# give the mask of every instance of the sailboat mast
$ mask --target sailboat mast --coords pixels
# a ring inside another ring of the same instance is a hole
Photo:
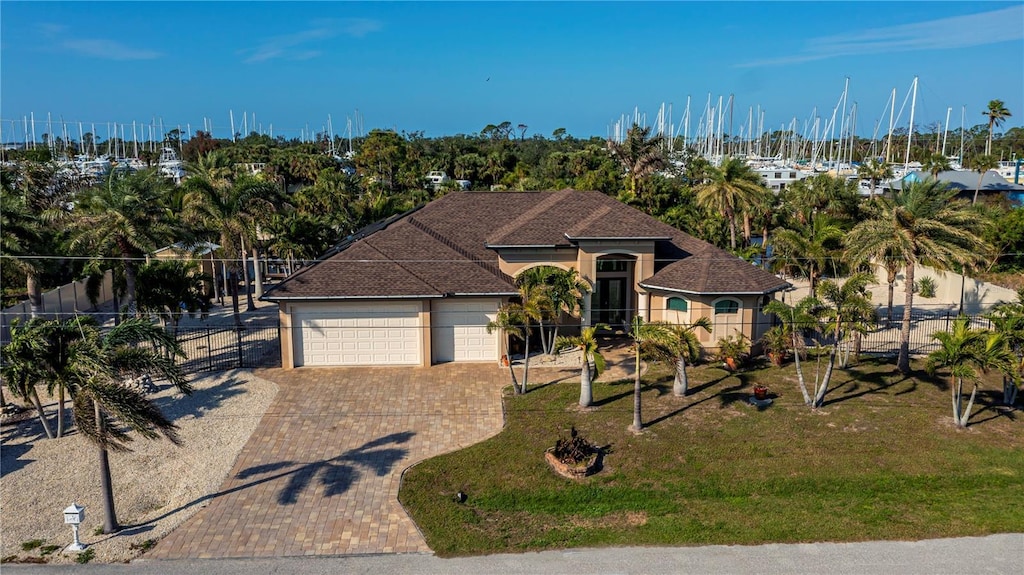
[[[905,172],[909,164],[910,154],[913,135],[913,126],[916,104],[916,98],[918,83],[918,77],[915,76],[912,86],[912,92],[913,92],[908,134],[908,140],[904,166],[904,170]]]
[[[896,88],[892,89],[891,105],[889,121],[889,128],[886,147],[886,163],[891,163],[892,149],[892,140],[894,127],[896,90]]]
[[[942,148],[941,152],[944,157],[946,154],[946,146],[948,137],[949,129],[949,120],[952,108],[947,106],[947,111],[945,123],[945,128],[942,143]]]

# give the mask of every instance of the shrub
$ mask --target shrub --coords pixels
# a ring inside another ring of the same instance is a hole
[[[933,277],[926,276],[922,278],[917,282],[917,290],[922,297],[931,298],[935,296],[936,290],[936,283]]]

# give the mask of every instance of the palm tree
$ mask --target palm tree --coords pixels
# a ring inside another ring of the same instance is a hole
[[[912,314],[915,266],[922,264],[946,270],[952,265],[967,265],[975,263],[988,251],[980,235],[986,220],[977,212],[967,208],[964,202],[954,200],[956,193],[934,180],[908,183],[890,199],[883,198],[876,214],[856,226],[846,237],[846,255],[849,260],[860,263],[885,254],[901,262],[905,270],[905,303],[898,361],[898,369],[905,374],[909,373],[909,345]]]
[[[550,316],[540,318],[540,331],[544,352],[550,354],[554,352],[560,326],[560,319],[562,313],[575,317],[579,316],[583,301],[584,294],[590,291],[589,285],[579,275],[576,269],[564,270],[551,266],[538,266],[525,271],[516,278],[517,284],[521,286],[527,284],[543,288],[550,302]],[[546,333],[544,321],[549,319],[553,325],[550,334]]]
[[[981,155],[973,157],[970,163],[971,169],[979,173],[978,185],[977,185],[972,198],[972,204],[976,204],[979,192],[982,186],[984,176],[988,171],[998,167],[998,161],[994,156],[988,155]]]
[[[15,396],[33,404],[46,437],[51,439],[56,437],[50,427],[38,395],[37,384],[45,380],[46,375],[42,365],[37,359],[46,348],[46,340],[39,327],[46,321],[39,318],[33,318],[24,324],[18,319],[13,321],[9,329],[9,343],[0,350],[3,360],[0,372],[9,391]]]
[[[140,392],[122,384],[122,379],[147,374],[165,378],[182,393],[191,393],[191,387],[173,358],[185,356],[178,345],[164,330],[141,318],[129,318],[104,333],[91,317],[76,317],[63,320],[33,320],[22,329],[16,329],[18,339],[3,349],[5,362],[3,373],[8,386],[23,396],[30,394],[42,415],[34,389],[40,378],[59,378],[72,397],[72,413],[78,432],[98,446],[101,487],[104,500],[104,534],[119,531],[114,504],[109,463],[109,451],[127,451],[131,430],[150,440],[162,435],[177,445],[176,425],[165,417],[157,406]],[[54,346],[48,342],[55,331],[61,334],[61,346]]]
[[[967,427],[978,388],[978,370],[985,373],[994,368],[1008,375],[1014,373],[1016,361],[1003,334],[984,330],[971,329],[970,317],[961,315],[954,322],[950,331],[939,331],[932,334],[933,338],[939,341],[940,347],[928,356],[927,365],[928,372],[934,374],[936,367],[945,366],[950,369],[950,384],[954,424],[962,428]],[[963,379],[971,379],[975,384],[966,407],[963,404]]]
[[[184,312],[192,313],[199,311],[204,313],[208,311],[208,303],[203,294],[202,286],[204,281],[210,281],[210,277],[200,272],[196,262],[177,260],[155,260],[141,267],[138,273],[140,284],[137,289],[137,302],[140,313],[156,313],[164,320],[169,319],[172,329],[172,335],[176,340],[179,323]]]
[[[642,182],[650,175],[664,168],[666,164],[666,158],[662,148],[662,139],[658,137],[651,137],[652,127],[643,127],[635,124],[628,130],[625,140],[621,143],[608,140],[608,148],[612,155],[626,172],[628,182],[627,191],[629,199],[642,196]]]
[[[532,329],[532,322],[538,322],[550,312],[551,304],[543,287],[536,285],[522,284],[519,290],[518,302],[511,302],[500,307],[497,318],[486,325],[488,333],[498,328],[503,331],[509,336],[523,338],[525,347],[524,356],[523,378],[520,387],[515,389],[517,394],[526,394],[528,381],[530,333]],[[511,358],[508,358],[511,372]]]
[[[877,185],[880,181],[890,180],[893,176],[893,171],[891,166],[886,162],[873,158],[871,158],[859,166],[858,171],[859,178],[869,180],[871,185],[870,199],[874,198]]]
[[[1018,290],[1018,298],[1016,302],[998,304],[988,316],[996,332],[1002,334],[1011,350],[1016,355],[1017,373],[1015,378],[1012,374],[1004,378],[1003,400],[1005,404],[1011,406],[1015,404],[1019,390],[1017,380],[1024,375],[1024,287]]]
[[[988,138],[986,146],[986,155],[990,155],[993,135],[993,127],[1002,125],[1005,119],[1012,116],[1010,112],[1005,106],[1003,101],[996,99],[989,102],[986,110],[981,113],[988,117]]]
[[[936,152],[928,156],[923,163],[922,166],[924,170],[930,173],[933,179],[937,179],[940,172],[951,170],[950,169],[950,163],[948,158],[944,154]]]
[[[759,196],[764,189],[759,178],[746,163],[739,159],[726,157],[719,168],[710,168],[710,181],[697,186],[695,190],[698,204],[705,208],[719,211],[729,223],[731,248],[735,250],[737,246],[736,237],[736,215],[758,201]]]
[[[798,220],[794,220],[792,229],[778,229],[775,233],[775,245],[780,256],[805,272],[809,280],[811,293],[815,292],[818,279],[828,262],[833,260],[832,255],[845,233],[834,220],[823,214],[813,215],[809,222],[801,224]]]
[[[601,324],[582,328],[579,336],[559,338],[559,346],[569,346],[576,347],[581,350],[582,357],[581,376],[581,384],[579,404],[582,407],[589,407],[593,401],[592,382],[605,370],[605,359],[599,352],[599,342],[596,335],[601,329],[610,329],[609,325]]]
[[[825,280],[817,287],[817,299],[821,306],[817,311],[823,321],[822,332],[831,336],[832,342],[825,373],[812,401],[812,407],[822,407],[828,388],[837,358],[849,332],[854,331],[864,332],[868,324],[874,322],[875,314],[866,286],[874,282],[873,275],[866,273],[857,273],[848,278],[841,286],[832,280]]]
[[[686,360],[695,361],[700,357],[701,347],[695,331],[699,328],[711,333],[712,323],[708,317],[702,317],[690,324],[682,323],[668,325],[677,339],[672,349],[676,364],[673,388],[674,395],[682,397],[687,395],[689,385]]]
[[[111,253],[117,254],[125,273],[126,287],[123,308],[134,314],[137,274],[140,260],[148,253],[175,240],[179,230],[173,213],[165,206],[172,185],[155,170],[145,170],[134,174],[112,173],[105,184],[87,190],[76,202],[74,212],[72,249],[86,249],[95,259]]]
[[[668,325],[660,323],[647,323],[639,316],[634,316],[629,336],[634,340],[635,358],[633,422],[629,429],[635,432],[640,432],[643,428],[641,408],[641,364],[642,348],[649,347],[664,349],[671,349],[678,340],[678,336]]]
[[[799,387],[801,391],[806,405],[810,406],[813,400],[807,388],[801,365],[801,353],[804,348],[804,340],[805,332],[812,330],[817,331],[820,327],[816,314],[821,304],[812,296],[808,296],[791,306],[779,300],[772,300],[764,308],[764,313],[774,315],[787,327],[792,339],[792,348]]]
[[[226,253],[239,253],[240,265],[246,292],[248,310],[256,307],[249,287],[248,266],[248,248],[255,249],[258,225],[266,220],[269,215],[276,211],[280,193],[276,185],[253,177],[242,177],[233,182],[219,185],[203,177],[192,177],[184,185],[187,190],[183,203],[183,216],[185,221],[202,226],[220,234],[219,244]],[[238,272],[239,263],[232,259],[231,267],[233,272]],[[236,322],[238,317],[237,298],[234,303]],[[258,266],[258,253],[253,252]]]

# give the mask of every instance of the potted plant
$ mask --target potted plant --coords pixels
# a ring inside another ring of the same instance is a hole
[[[729,370],[734,371],[737,369],[744,355],[750,352],[750,341],[743,333],[738,333],[734,335],[718,339],[719,354]]]
[[[786,325],[778,325],[770,329],[764,334],[760,340],[764,353],[770,360],[773,365],[777,366],[781,366],[789,350],[792,343],[792,336],[790,331]]]
[[[755,399],[761,401],[766,399],[769,392],[768,386],[758,384],[754,386],[753,390]]]

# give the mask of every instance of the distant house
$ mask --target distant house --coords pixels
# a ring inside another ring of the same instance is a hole
[[[969,199],[973,196],[975,189],[979,189],[979,197],[997,194],[1005,194],[1013,201],[1020,203],[1024,198],[1024,185],[1011,183],[994,171],[990,170],[983,175],[979,188],[979,172],[965,171],[950,171],[939,172],[937,179],[951,188],[959,191],[961,197]],[[893,181],[888,185],[893,189],[901,189],[904,182],[919,182],[932,177],[930,172],[914,171],[909,173],[900,180]]]
[[[518,294],[514,278],[523,271],[540,265],[577,270],[592,290],[585,298],[580,324],[609,323],[622,329],[636,314],[650,321],[692,322],[705,315],[714,321],[714,333],[699,333],[702,344],[713,347],[718,338],[739,332],[756,341],[771,322],[761,311],[774,292],[790,287],[786,281],[599,192],[565,190],[553,192],[456,192],[378,224],[346,240],[328,256],[289,277],[262,296],[280,306],[283,367],[351,365],[427,365],[446,362],[497,362],[504,352],[504,338],[485,329],[502,305]]]
[[[211,281],[206,281],[204,291],[206,296],[214,296],[217,292],[216,283],[222,275],[221,271],[217,269],[216,260],[213,253],[221,247],[217,243],[203,242],[190,246],[180,242],[158,249],[151,254],[153,258],[164,260],[184,260],[197,262],[201,273],[209,277]]]

